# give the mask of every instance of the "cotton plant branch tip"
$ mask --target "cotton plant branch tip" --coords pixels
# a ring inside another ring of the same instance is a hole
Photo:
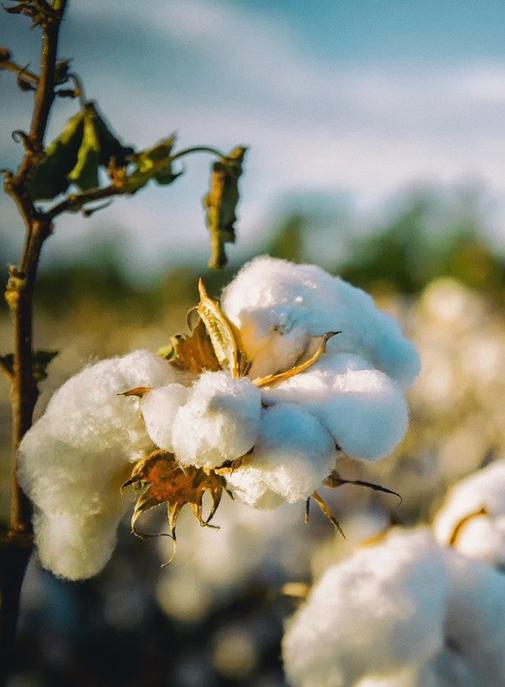
[[[322,512],[333,525],[339,532],[344,539],[346,538],[344,533],[338,521],[333,514],[331,510],[325,501],[316,490],[311,496],[318,505]]]
[[[253,383],[258,387],[262,387],[277,384],[297,375],[307,370],[315,364],[326,350],[327,342],[334,336],[342,332],[337,331],[335,332],[328,332],[323,335],[321,343],[315,353],[307,360],[285,371],[260,377],[253,380]]]
[[[325,480],[324,485],[330,488],[335,488],[345,484],[349,484],[368,488],[372,490],[396,496],[399,500],[400,505],[403,501],[402,496],[397,492],[381,485],[363,480],[350,480],[342,478],[335,471]]]
[[[153,387],[139,386],[140,387],[135,387],[126,391],[118,393],[118,396],[122,396],[127,397],[135,396],[139,398],[143,398],[146,394],[153,390]]]

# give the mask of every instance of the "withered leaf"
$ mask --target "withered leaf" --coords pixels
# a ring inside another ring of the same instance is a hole
[[[140,484],[141,492],[136,502],[131,521],[132,532],[140,537],[145,536],[136,529],[137,522],[142,513],[157,505],[165,503],[167,508],[168,523],[170,536],[175,540],[177,519],[184,506],[189,504],[195,516],[202,526],[209,526],[212,519],[219,505],[225,484],[224,478],[212,471],[208,471],[190,466],[183,469],[177,462],[173,454],[160,450],[155,450],[145,458],[138,462],[134,467],[130,479],[123,484],[123,488],[133,484]],[[212,507],[207,517],[203,518],[203,497],[207,490],[212,496]]]
[[[229,156],[213,163],[211,172],[210,187],[208,192],[203,199],[203,203],[206,210],[206,219],[211,241],[211,255],[209,263],[209,267],[216,269],[224,266],[227,262],[225,250],[225,244],[235,242],[235,233],[236,209],[239,199],[238,181],[243,171],[242,166],[247,148],[239,146],[233,149]]]

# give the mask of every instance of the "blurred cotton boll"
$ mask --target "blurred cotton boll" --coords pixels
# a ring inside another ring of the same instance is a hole
[[[122,500],[119,489],[121,483],[128,475],[130,463],[152,448],[153,444],[145,429],[137,398],[126,398],[119,394],[133,387],[162,385],[175,380],[177,373],[162,359],[146,351],[135,351],[125,356],[102,361],[86,368],[66,382],[52,397],[44,415],[26,434],[20,446],[18,475],[21,486],[32,500],[35,508],[34,528],[35,538],[42,564],[58,575],[72,579],[81,579],[98,573],[110,556],[115,542],[115,530],[127,502]]]
[[[505,610],[505,577],[488,564],[465,557],[452,550],[438,546],[429,531],[425,530],[395,530],[380,544],[357,551],[352,557],[329,568],[313,589],[304,605],[287,624],[283,645],[284,663],[290,686],[295,687],[494,687],[505,683],[505,632],[502,621]]]
[[[255,443],[260,423],[261,401],[260,391],[246,378],[232,379],[226,372],[208,372],[202,374],[192,387],[187,403],[181,407],[176,415],[172,438],[175,455],[181,464],[202,467],[218,467],[226,461],[232,461],[246,454]]]
[[[260,431],[252,453],[239,468],[234,471],[227,477],[228,484],[232,489],[234,494],[244,502],[259,508],[272,508],[283,502],[293,503],[307,499],[330,473],[335,462],[336,454],[334,443],[328,432],[314,416],[302,407],[289,403],[279,403],[262,411]]]
[[[368,676],[384,677],[414,666],[422,666],[443,647],[443,624],[448,583],[443,554],[432,539],[428,531],[416,531],[411,533],[393,533],[384,544],[359,550],[350,558],[328,569],[311,592],[307,601],[288,623],[283,642],[284,666],[291,687],[347,687]]]
[[[485,468],[467,477],[452,488],[434,519],[434,530],[438,541],[442,544],[449,544],[465,555],[485,561],[501,568],[505,565],[505,460],[498,460]]]
[[[263,256],[247,263],[222,294],[223,311],[241,331],[241,339],[246,352],[252,361],[251,376],[260,376],[291,367],[312,338],[330,331],[341,331],[328,345],[329,350],[352,353],[362,356],[373,366],[389,375],[404,386],[408,386],[419,372],[419,358],[413,345],[405,339],[395,321],[377,309],[371,298],[365,293],[314,265],[296,264]]]

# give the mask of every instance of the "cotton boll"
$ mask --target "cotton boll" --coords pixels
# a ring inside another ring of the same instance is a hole
[[[255,259],[245,266],[223,292],[222,303],[224,312],[241,331],[241,340],[246,352],[253,362],[250,376],[261,376],[291,367],[312,338],[330,331],[342,331],[328,343],[330,350],[360,354],[373,365],[395,379],[404,386],[408,386],[419,372],[419,357],[413,345],[404,338],[396,322],[377,309],[372,299],[362,291],[312,265],[299,265],[263,256]]]
[[[246,503],[259,508],[273,508],[283,502],[293,503],[308,498],[329,474],[334,466],[335,460],[335,448],[331,437],[317,419],[306,410],[293,404],[280,403],[263,410],[259,434],[252,454],[246,458],[245,464],[234,470],[227,480],[235,495]]]
[[[152,441],[160,448],[168,451],[173,452],[172,434],[175,418],[179,409],[187,400],[189,393],[189,389],[181,384],[175,383],[154,389],[145,395],[140,404],[147,431]]]
[[[305,372],[291,378],[273,388],[265,390],[264,395],[267,400],[295,402],[309,409],[326,427],[344,452],[355,459],[375,460],[389,454],[404,436],[408,425],[408,408],[401,389],[383,373],[373,369],[359,356],[337,353],[327,353],[322,356],[319,361]]]
[[[160,358],[146,351],[137,351],[122,357],[109,359],[86,368],[66,382],[53,396],[45,413],[24,436],[19,449],[18,476],[20,484],[36,506],[35,541],[39,545],[42,563],[58,574],[76,579],[97,572],[101,560],[104,565],[111,551],[114,534],[123,506],[119,486],[128,476],[131,469],[130,461],[139,458],[154,446],[145,429],[139,406],[139,399],[117,395],[133,387],[163,384],[179,378],[178,372]],[[68,553],[68,565],[61,552],[61,565],[57,542],[63,542]],[[79,560],[83,564],[79,572]]]
[[[41,564],[56,575],[71,580],[87,579],[99,573],[109,560],[115,545],[117,527],[124,511],[124,505],[119,501],[114,503],[110,509],[91,516],[77,513],[49,513],[36,509],[33,522],[37,549]]]
[[[200,467],[216,467],[245,455],[255,443],[259,427],[261,408],[261,396],[259,391],[247,378],[233,379],[225,372],[208,372],[201,375],[192,388],[187,403],[178,410],[173,428],[172,441],[175,454],[180,463]]]
[[[450,544],[466,555],[500,566],[505,565],[505,460],[499,460],[464,479],[453,487],[434,520],[434,529],[437,540],[443,544]]]
[[[503,622],[505,615],[505,577],[490,565],[450,552],[448,556],[449,590],[445,628],[447,646],[455,646],[455,651],[463,658],[474,678],[473,684],[482,687],[494,687],[505,684],[505,626]]]
[[[309,595],[308,600],[288,623],[283,641],[283,658],[289,684],[293,687],[347,687],[366,677],[385,678],[381,684],[387,685],[387,677],[418,666],[422,667],[443,648],[443,626],[447,585],[444,555],[426,530],[400,533],[393,532],[383,544],[360,550],[349,559],[328,569]]]

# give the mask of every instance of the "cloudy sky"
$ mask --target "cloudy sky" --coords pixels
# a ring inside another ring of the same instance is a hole
[[[415,185],[429,183],[445,186],[469,181],[483,186],[489,199],[490,224],[498,241],[505,245],[505,8],[503,0],[112,0],[71,0],[62,38],[61,55],[74,58],[74,69],[83,77],[88,98],[96,98],[112,126],[128,142],[144,147],[175,130],[182,146],[205,142],[227,150],[240,142],[250,146],[240,212],[240,245],[231,252],[237,258],[267,231],[290,198],[305,197],[345,200],[363,212],[380,213],[390,198]],[[120,226],[125,245],[130,241],[135,260],[146,266],[177,259],[183,249],[206,259],[207,247],[200,199],[206,187],[209,157],[187,160],[187,174],[170,187],[149,189],[133,198],[117,200],[113,206],[86,221],[76,217],[59,223],[58,238],[51,240],[47,258],[77,249],[106,225]],[[30,95],[17,93],[9,75],[0,75],[1,167],[15,165],[19,152],[10,139],[11,129],[26,127]],[[16,60],[36,64],[37,32],[28,30],[22,18],[5,16],[0,23],[0,43],[12,47]],[[75,103],[58,104],[51,128],[53,133],[75,109]],[[15,226],[16,215],[3,198],[0,205],[3,232]]]

